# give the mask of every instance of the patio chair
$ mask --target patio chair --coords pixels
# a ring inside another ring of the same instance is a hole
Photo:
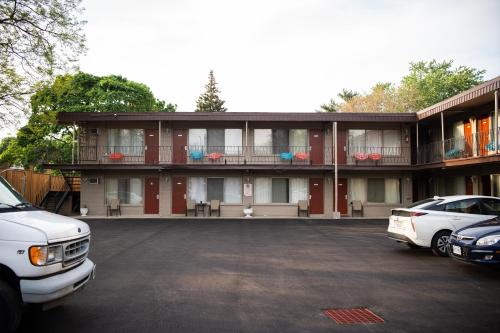
[[[306,212],[306,216],[309,217],[309,212],[308,201],[306,200],[299,200],[298,203],[298,214],[299,218],[301,216],[301,212]]]
[[[113,215],[113,211],[116,211],[117,217],[119,213],[120,217],[121,215],[121,210],[120,203],[119,199],[111,199],[110,203],[108,205],[107,214],[108,212],[107,216],[111,215],[111,216]]]
[[[354,216],[356,212],[360,212],[359,213],[362,218],[363,214],[363,206],[361,201],[359,200],[354,200],[351,202],[352,208],[352,215]]]
[[[195,200],[189,200],[189,198],[186,202],[186,208],[187,206],[186,212],[186,216],[188,216],[189,212],[192,211],[193,211],[195,216],[197,215],[196,212],[196,205]]]
[[[211,200],[210,203],[210,216],[212,216],[212,212],[217,211],[219,218],[220,216],[220,201],[218,200]]]

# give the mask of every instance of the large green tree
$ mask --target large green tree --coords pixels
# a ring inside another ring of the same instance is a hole
[[[2,0],[0,4],[0,126],[12,125],[27,110],[25,106],[27,99],[34,91],[34,83],[49,80],[57,73],[63,72],[71,68],[79,55],[85,52],[85,37],[82,30],[85,23],[80,17],[83,9],[80,5],[82,0]]]
[[[71,162],[72,134],[78,135],[78,127],[57,125],[57,113],[62,112],[172,112],[176,110],[176,105],[156,99],[150,89],[145,85],[114,75],[101,77],[85,73],[79,72],[73,75],[68,74],[59,76],[50,84],[41,84],[31,98],[31,114],[27,124],[19,130],[15,140],[8,142],[7,149],[0,153],[0,160],[14,165],[31,166],[38,166],[43,162]]]
[[[198,99],[196,105],[196,112],[224,112],[228,110],[224,106],[225,101],[220,99],[218,95],[220,92],[218,88],[217,89],[217,84],[214,77],[213,70],[210,70],[208,83],[205,87],[205,91]]]
[[[414,112],[425,108],[468,89],[482,82],[485,71],[463,66],[453,67],[453,60],[439,62],[433,60],[410,63],[409,73],[403,77],[398,85],[391,83],[377,83],[367,94],[359,94],[345,89],[337,95],[344,101],[338,104],[333,99],[327,104],[322,105],[321,110],[329,112],[335,111],[348,112]]]

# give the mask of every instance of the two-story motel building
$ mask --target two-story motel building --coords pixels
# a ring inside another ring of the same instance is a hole
[[[498,91],[500,87],[500,76],[483,84],[416,113],[274,113],[254,112],[196,113],[192,112],[154,113],[59,113],[59,123],[76,124],[81,128],[73,164],[49,164],[63,171],[80,171],[82,180],[80,204],[89,208],[89,216],[105,216],[110,199],[119,198],[122,216],[158,216],[165,217],[186,216],[186,200],[206,202],[215,199],[221,201],[221,217],[243,217],[243,207],[252,206],[255,216],[297,217],[297,201],[308,200],[311,217],[333,218],[336,211],[343,216],[353,216],[352,202],[361,202],[362,210],[353,213],[366,217],[389,216],[390,210],[433,195],[470,194],[500,195],[500,148],[498,130]]]

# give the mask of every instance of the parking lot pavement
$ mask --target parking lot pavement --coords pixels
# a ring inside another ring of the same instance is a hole
[[[346,220],[337,221],[281,220],[160,220],[96,220],[89,222],[92,229],[91,257],[97,264],[96,279],[64,306],[42,313],[30,312],[23,322],[22,332],[265,332],[500,332],[500,270],[465,264],[433,256],[429,250],[412,250],[385,237],[386,221]],[[381,324],[339,325],[323,314],[323,309],[367,307],[386,321]]]

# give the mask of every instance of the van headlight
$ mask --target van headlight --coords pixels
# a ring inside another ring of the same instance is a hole
[[[63,251],[62,249],[62,245],[53,245],[49,246],[34,246],[30,247],[29,252],[29,258],[31,263],[36,266],[44,266],[57,263],[62,262],[62,255]]]
[[[500,234],[494,234],[496,235],[491,235],[484,237],[480,238],[476,243],[477,246],[489,246],[494,244],[500,241]]]

